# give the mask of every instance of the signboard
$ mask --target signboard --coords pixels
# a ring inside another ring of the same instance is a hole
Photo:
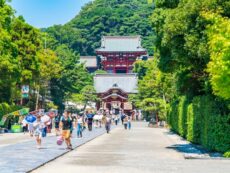
[[[21,90],[22,94],[28,94],[29,92],[29,85],[23,85]]]
[[[125,102],[124,105],[124,110],[132,110],[133,108],[132,103],[128,102]]]
[[[22,97],[23,98],[28,98],[29,96],[29,85],[23,85],[21,89]]]

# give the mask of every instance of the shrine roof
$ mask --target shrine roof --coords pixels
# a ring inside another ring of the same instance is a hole
[[[96,56],[80,56],[80,63],[85,63],[85,66],[88,67],[97,67],[97,60]]]
[[[146,52],[146,49],[142,48],[141,43],[141,37],[139,36],[103,36],[101,42],[101,48],[97,49],[96,48],[96,52]]]
[[[94,77],[94,86],[96,90],[97,93],[104,93],[115,86],[123,91],[127,93],[137,93],[137,86],[138,78],[136,74],[132,73],[133,74],[96,74]]]

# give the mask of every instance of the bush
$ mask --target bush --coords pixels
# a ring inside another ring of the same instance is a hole
[[[178,110],[177,112],[178,108],[178,102],[176,101],[172,103],[167,117],[169,125],[171,126],[172,130],[178,133],[179,132],[178,127],[178,118],[177,114]]]
[[[188,102],[186,97],[184,96],[180,98],[178,106],[178,132],[182,137],[186,137],[187,131],[187,112]]]
[[[230,115],[222,115],[219,109],[218,104],[213,97],[209,96],[200,96],[194,98],[190,104],[186,98],[187,97],[181,97],[178,102],[172,102],[170,110],[168,114],[168,122],[173,130],[182,136],[188,138],[186,139],[194,143],[199,144],[210,150],[222,152],[227,152],[230,148]]]
[[[224,157],[229,158],[230,158],[230,151],[228,151],[224,153]]]

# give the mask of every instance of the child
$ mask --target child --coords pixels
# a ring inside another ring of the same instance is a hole
[[[41,117],[39,116],[38,115],[37,119],[34,124],[33,123],[35,129],[34,134],[35,138],[36,136],[37,148],[39,149],[41,148],[42,136],[43,129],[47,126],[44,125],[46,124],[41,121]]]

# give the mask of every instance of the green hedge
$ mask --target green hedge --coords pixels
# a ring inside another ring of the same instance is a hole
[[[182,136],[188,138],[186,139],[194,143],[203,145],[206,148],[213,151],[225,152],[230,150],[230,115],[221,115],[218,105],[215,101],[211,96],[204,96],[196,97],[189,103],[188,99],[183,96],[178,101],[171,104],[170,110],[168,114],[168,122],[173,130]]]

